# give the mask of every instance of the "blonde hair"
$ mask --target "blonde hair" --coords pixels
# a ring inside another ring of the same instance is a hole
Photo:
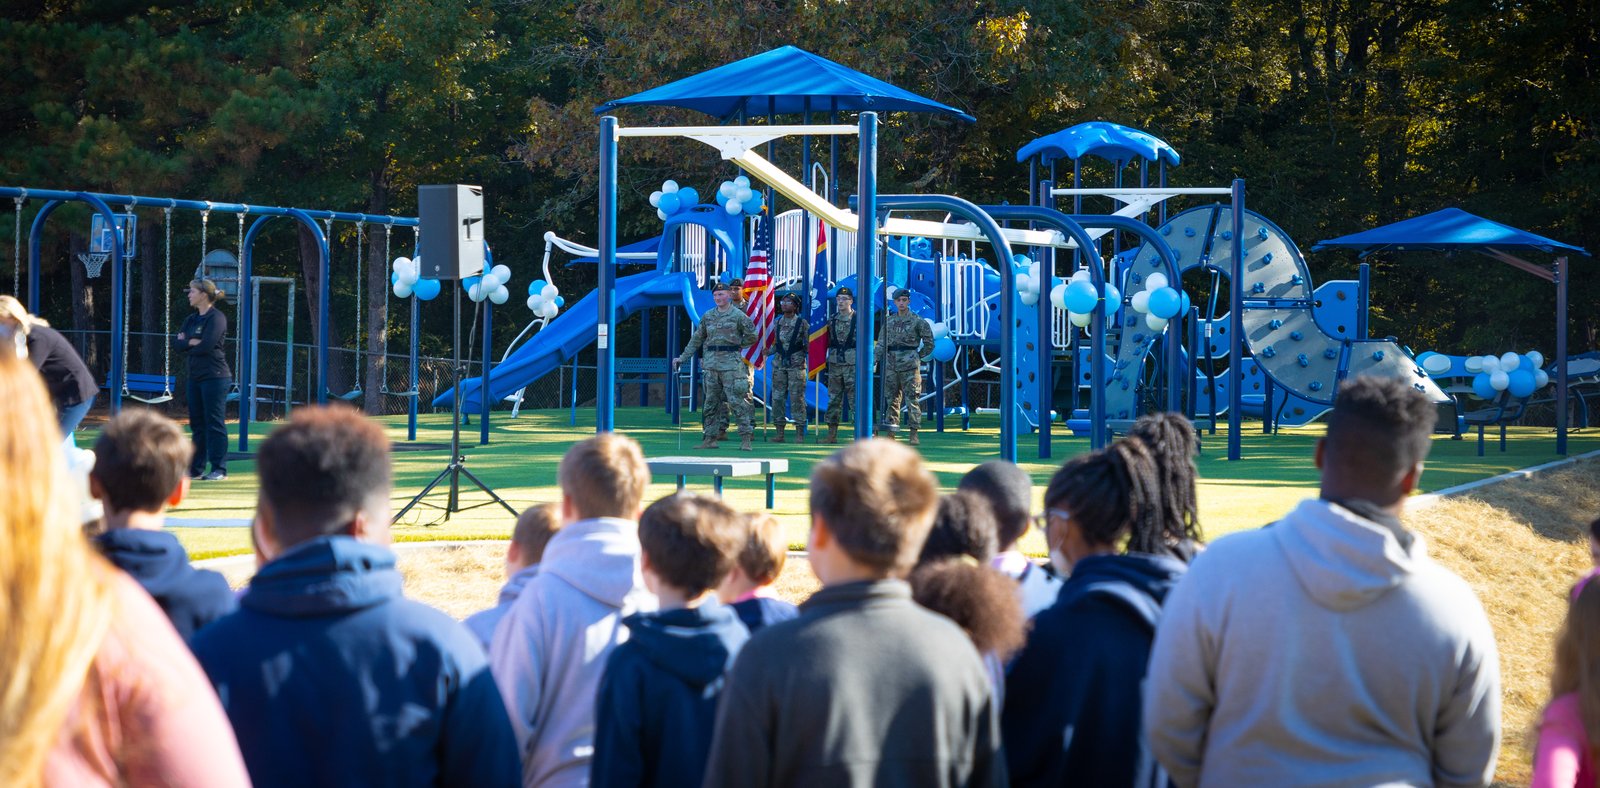
[[[738,555],[737,564],[751,581],[760,586],[771,585],[781,574],[787,558],[787,545],[782,527],[774,517],[764,512],[756,512],[743,515],[749,533],[745,545]]]
[[[213,280],[206,278],[198,278],[191,281],[190,288],[202,292],[207,298],[209,303],[214,305],[225,300],[227,296],[226,292],[219,287]]]
[[[25,336],[29,334],[33,326],[49,326],[48,322],[43,319],[31,314],[18,299],[9,295],[0,295],[0,318],[9,319],[19,324],[21,333]]]
[[[651,476],[640,445],[631,438],[614,433],[602,433],[572,445],[561,460],[556,474],[559,488],[573,503],[580,518],[614,517],[624,519],[635,519],[640,513],[642,498]]]
[[[1555,644],[1555,660],[1551,678],[1551,702],[1565,694],[1576,693],[1590,755],[1600,752],[1600,583],[1591,582],[1586,584],[1569,606],[1565,622]]]
[[[0,486],[6,493],[0,505],[0,786],[33,786],[40,783],[43,764],[90,675],[91,667],[113,617],[113,576],[84,539],[69,488],[51,401],[34,367],[0,345],[0,428]]]

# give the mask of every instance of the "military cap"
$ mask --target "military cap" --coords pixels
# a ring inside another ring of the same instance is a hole
[[[847,286],[840,286],[835,293],[835,298],[842,296],[847,296],[853,298],[854,296],[852,289]]]
[[[782,294],[779,298],[780,303],[786,300],[792,301],[798,307],[802,305],[802,300],[798,293],[791,291]]]
[[[907,289],[901,288],[894,293],[893,299],[897,300],[903,297],[906,298],[910,298],[912,292]]]
[[[713,293],[721,291],[731,291],[733,290],[732,286],[726,283],[718,282],[713,286],[712,291]]]

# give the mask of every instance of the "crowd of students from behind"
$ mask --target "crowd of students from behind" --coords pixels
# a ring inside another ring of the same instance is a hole
[[[772,595],[788,547],[774,519],[735,512],[717,498],[680,492],[644,505],[649,472],[636,442],[610,433],[575,442],[558,467],[561,502],[530,508],[515,525],[499,604],[462,622],[404,597],[389,540],[391,462],[383,430],[348,408],[302,408],[260,446],[255,578],[237,596],[216,574],[194,569],[161,518],[187,492],[190,449],[175,424],[148,411],[126,410],[100,432],[90,487],[106,508],[102,532],[85,540],[60,459],[49,396],[32,368],[0,348],[0,785],[709,785],[1486,785],[1499,747],[1499,675],[1493,633],[1472,589],[1428,557],[1424,542],[1397,519],[1420,477],[1433,425],[1433,408],[1403,384],[1361,377],[1343,386],[1316,455],[1322,491],[1271,525],[1202,545],[1195,494],[1195,430],[1177,415],[1148,416],[1109,448],[1069,459],[1050,479],[1037,515],[1028,474],[1006,462],[980,464],[945,497],[916,452],[887,440],[859,441],[813,466],[807,560],[823,587],[797,608]],[[1600,726],[1600,585],[1574,588],[1535,759],[1536,785],[1593,785]],[[1042,533],[1049,563],[1038,565],[1019,551],[1031,523]]]

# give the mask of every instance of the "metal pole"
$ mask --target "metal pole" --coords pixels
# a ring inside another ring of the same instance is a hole
[[[1355,325],[1355,339],[1360,340],[1368,339],[1369,325],[1370,273],[1370,265],[1363,261],[1358,268],[1358,292],[1357,309]]]
[[[857,357],[857,379],[855,409],[855,440],[869,439],[874,432],[873,379],[874,332],[873,297],[876,281],[877,221],[877,141],[878,119],[876,112],[862,112],[859,116],[859,145],[856,255],[858,282],[861,286],[860,299],[864,308],[858,310],[856,351]]]
[[[1568,405],[1567,335],[1568,331],[1568,277],[1566,273],[1568,258],[1563,256],[1554,259],[1551,270],[1556,287],[1556,321],[1557,325],[1556,344],[1557,377],[1556,382],[1556,426],[1557,430],[1556,453],[1562,455],[1567,455]]]
[[[420,299],[413,297],[410,302],[409,380],[408,390],[414,394],[408,397],[408,441],[415,441],[417,437],[420,395],[419,384],[419,341],[417,329],[419,321]]]
[[[1037,446],[1040,460],[1052,457],[1052,422],[1051,417],[1053,394],[1052,366],[1054,358],[1051,292],[1055,275],[1054,264],[1055,258],[1053,249],[1043,247],[1039,252],[1039,266],[1040,280],[1035,286],[1040,295],[1035,306],[1036,324],[1035,357],[1036,369],[1036,405],[1038,416]],[[1049,208],[1053,200],[1049,192],[1055,183],[1046,179],[1029,202]]]
[[[482,353],[480,389],[480,446],[489,444],[490,411],[489,374],[491,370],[492,356],[492,302],[486,297],[482,304],[484,308],[483,323]]]
[[[47,219],[55,210],[63,204],[61,199],[51,199],[43,205],[35,216],[30,228],[29,246],[30,254],[29,263],[28,308],[31,313],[38,314],[40,309],[41,249],[43,229]]]
[[[113,415],[120,411],[123,374],[123,346],[126,340],[123,328],[124,311],[126,307],[123,297],[123,279],[126,274],[124,270],[123,241],[119,232],[116,217],[107,204],[94,195],[80,192],[76,198],[88,204],[101,216],[112,231],[114,240],[111,257],[112,271],[112,307],[110,386],[110,410]]]
[[[1245,202],[1245,179],[1234,179],[1231,189],[1231,224],[1233,243],[1230,265],[1230,319],[1232,330],[1229,335],[1230,350],[1229,387],[1229,415],[1228,458],[1232,462],[1241,459],[1242,451],[1241,417],[1243,376],[1242,371],[1243,355],[1242,329],[1244,265],[1243,260],[1243,233]]]
[[[614,300],[616,252],[617,169],[617,118],[607,115],[600,120],[599,147],[599,181],[598,294],[596,410],[596,433],[614,430],[615,384],[615,352],[612,340],[615,328]]]
[[[240,382],[241,399],[246,391],[254,391],[256,387],[257,364],[254,344],[258,336],[259,291],[256,286],[253,271],[253,245],[265,226],[273,217],[261,216],[254,221],[245,236],[240,253],[240,286],[249,287],[256,293],[253,300],[240,299],[240,335],[237,340],[245,362],[241,366],[246,378]],[[239,452],[249,451],[250,425],[255,415],[252,401],[246,405],[242,398],[239,413]],[[295,304],[291,301],[288,306],[291,316]]]

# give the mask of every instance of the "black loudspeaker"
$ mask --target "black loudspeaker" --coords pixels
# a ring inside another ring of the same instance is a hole
[[[419,247],[423,278],[455,280],[481,274],[485,264],[483,190],[478,185],[419,185],[418,201],[419,219]]]

